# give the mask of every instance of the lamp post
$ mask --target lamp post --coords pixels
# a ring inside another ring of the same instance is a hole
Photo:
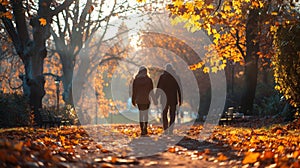
[[[98,99],[99,93],[97,92],[95,93],[96,97],[96,114],[95,118],[96,116],[95,120],[96,126],[98,123]]]
[[[60,89],[59,88],[60,80],[58,76],[57,75],[55,79],[56,89],[56,93],[57,103],[56,101],[57,105],[56,103],[57,107],[56,106],[57,109],[57,113],[59,113],[59,95]]]
[[[231,65],[231,72],[232,70],[231,75],[231,92],[233,95],[234,91],[234,70],[235,62],[232,62]]]
[[[110,110],[112,110],[111,113],[111,119],[110,117],[111,122],[110,122],[112,125],[113,121],[113,103],[111,101],[109,104],[111,108]]]

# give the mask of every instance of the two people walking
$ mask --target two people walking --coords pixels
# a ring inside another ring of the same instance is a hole
[[[157,93],[153,93],[153,84],[152,80],[149,75],[146,67],[144,66],[140,67],[138,73],[135,78],[133,82],[132,91],[132,103],[134,106],[138,106],[141,131],[141,135],[147,135],[148,112],[150,105],[150,98],[153,100],[154,104],[157,104],[159,97],[161,103],[163,107],[163,111],[162,115],[163,123],[164,134],[173,134],[173,131],[176,113],[176,109],[177,105],[181,106],[182,102],[182,95],[181,84],[180,80],[171,64],[167,64],[165,71],[161,75],[159,79],[157,87],[158,89]],[[170,122],[168,119],[168,113],[169,114]]]

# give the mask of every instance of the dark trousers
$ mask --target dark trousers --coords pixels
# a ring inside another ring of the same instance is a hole
[[[151,104],[138,104],[137,107],[138,105],[139,113],[139,121],[142,122],[148,122],[148,112],[150,105]]]
[[[139,119],[140,123],[141,133],[142,136],[147,134],[148,133],[147,130],[148,116],[148,112],[150,105],[151,104],[138,104],[139,114]]]
[[[167,104],[166,105],[164,109],[162,114],[163,124],[163,129],[166,130],[169,128],[169,132],[173,132],[174,122],[175,122],[176,108],[176,103],[175,105]],[[168,122],[168,111],[169,113],[170,122]]]

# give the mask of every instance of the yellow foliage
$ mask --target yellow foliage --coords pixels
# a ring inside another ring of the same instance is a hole
[[[215,7],[211,4],[206,7],[209,9],[214,9]]]
[[[261,8],[265,7],[264,6],[264,2],[260,1],[259,2],[260,9]]]
[[[203,72],[205,73],[209,73],[210,69],[208,67],[204,67]]]
[[[206,58],[202,60],[205,65],[209,65],[209,69],[205,69],[205,73],[209,70],[214,71],[217,69],[222,70],[226,67],[226,63],[222,63],[217,65],[213,65],[218,61],[211,61],[211,59],[217,60],[224,59],[239,63],[241,65],[245,65],[244,58],[246,54],[246,24],[248,20],[248,11],[253,9],[264,8],[268,5],[274,5],[272,4],[265,4],[268,2],[261,0],[241,0],[223,1],[218,11],[215,11],[215,7],[212,3],[208,3],[204,0],[194,0],[185,2],[181,0],[174,0],[168,8],[167,8],[176,19],[172,20],[173,25],[183,22],[186,29],[192,33],[196,31],[203,30],[212,38],[213,45],[209,45],[207,49]],[[272,39],[271,35],[277,33],[279,25],[290,24],[290,21],[286,21],[286,18],[279,21],[274,18],[278,13],[273,11],[269,14],[262,13],[264,16],[261,23],[266,23],[260,28],[264,29],[258,33],[260,37],[253,40],[256,42],[264,41],[262,42],[270,45],[265,46],[261,45],[260,48],[259,58],[263,59],[265,58],[270,59],[274,54],[273,46],[271,44]],[[203,68],[203,64],[196,63],[189,68],[194,70],[199,68]],[[211,50],[216,50],[219,56],[214,58],[215,53]],[[217,68],[210,69],[215,66]]]
[[[232,11],[231,10],[231,6],[229,5],[225,5],[227,6],[224,6],[223,10],[226,12]]]
[[[5,13],[0,13],[0,17],[4,17],[10,19],[14,18],[13,17],[12,13],[10,12],[3,12]]]
[[[10,5],[9,4],[8,0],[0,0],[0,4],[4,6]]]
[[[173,2],[174,6],[177,7],[181,7],[183,4],[183,0],[176,0],[174,1]]]
[[[215,73],[218,71],[218,68],[216,67],[212,67],[211,70],[214,74]]]
[[[252,1],[252,6],[256,8],[258,8],[260,6],[259,2],[255,1]]]
[[[193,12],[194,10],[194,4],[191,2],[186,2],[185,6],[189,12]]]
[[[280,29],[276,29],[274,44],[276,48],[276,53],[272,60],[272,65],[274,72],[275,83],[276,83],[275,89],[282,93],[286,99],[291,105],[296,107],[300,105],[300,99],[299,92],[300,94],[299,85],[299,81],[300,73],[299,69],[300,63],[300,59],[298,54],[300,50],[299,39],[300,31],[299,27],[291,25],[287,27],[281,27]],[[298,55],[298,57],[296,56],[294,55]]]
[[[181,19],[183,18],[178,16],[172,19],[171,20],[171,24],[174,25],[175,25],[184,21],[185,20]]]
[[[226,65],[225,62],[223,65],[222,63],[219,67],[219,69],[220,71],[225,69]]]
[[[270,26],[270,32],[272,33],[276,33],[278,29],[278,26],[274,25]]]

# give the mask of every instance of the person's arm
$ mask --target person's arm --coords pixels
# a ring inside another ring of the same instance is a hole
[[[132,105],[135,106],[136,106],[136,101],[135,103],[136,99],[136,88],[135,84],[136,86],[136,82],[137,81],[133,80],[132,91]]]
[[[153,89],[154,87],[153,86],[153,82],[151,78],[150,79],[150,84],[151,82],[150,87],[151,85],[150,90],[150,94],[149,92],[150,95],[149,96],[152,100],[155,105],[159,104],[157,103],[156,94]]]
[[[182,87],[181,82],[178,76],[177,80],[177,84],[178,90],[177,89],[179,101],[179,106],[183,105],[182,104]]]
[[[158,89],[162,89],[163,88],[162,84],[163,84],[162,80],[162,76],[161,75],[158,81],[157,88]],[[157,101],[161,95],[160,96],[161,92],[160,94],[161,91],[160,90],[156,90],[156,94],[155,95]]]

